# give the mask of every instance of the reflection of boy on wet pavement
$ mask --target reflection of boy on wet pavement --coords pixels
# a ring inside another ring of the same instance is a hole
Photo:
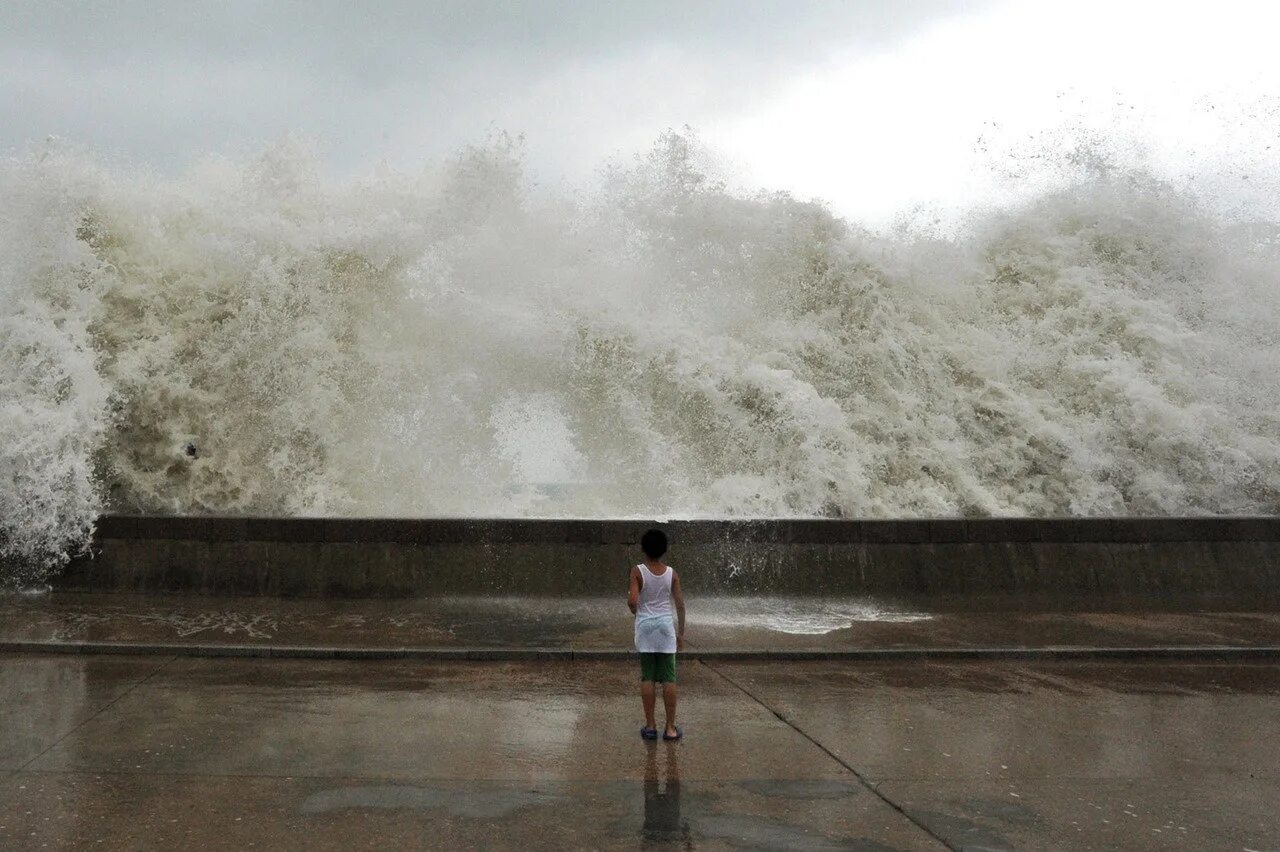
[[[683,649],[685,626],[685,605],[679,578],[673,569],[662,561],[668,545],[665,533],[652,528],[642,536],[641,545],[645,560],[631,569],[628,604],[635,617],[635,643],[641,662],[641,692],[645,715],[645,725],[641,731],[642,738],[657,739],[655,715],[655,683],[662,683],[666,725],[663,734],[664,740],[679,740],[683,733],[676,723],[677,688],[676,681],[676,652]]]
[[[669,745],[665,747],[665,777],[660,782],[657,759],[659,748],[656,744],[647,749],[644,783],[644,814],[641,832],[642,838],[647,841],[665,843],[684,841],[685,848],[691,848],[690,828],[687,822],[682,820],[680,784],[678,757],[679,748]]]

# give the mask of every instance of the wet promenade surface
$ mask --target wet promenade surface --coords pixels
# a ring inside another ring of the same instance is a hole
[[[683,743],[646,743],[639,740],[635,673],[627,662],[429,663],[4,654],[0,656],[0,848],[516,848],[1189,849],[1280,849],[1280,668],[1270,664],[1145,662],[1121,663],[741,663],[688,661],[681,667]]]
[[[295,600],[268,598],[54,594],[0,596],[0,641],[28,641],[317,646],[355,648],[532,648],[629,651],[632,646],[632,623],[623,598],[597,599],[457,597],[409,600]],[[946,612],[852,599],[756,597],[751,598],[703,597],[689,601],[688,651],[829,651],[894,648],[1260,646],[1280,646],[1280,613],[1031,612],[993,609],[980,612]]]

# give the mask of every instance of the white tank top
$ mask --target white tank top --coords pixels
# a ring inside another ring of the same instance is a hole
[[[671,617],[673,612],[671,588],[674,569],[669,565],[661,575],[655,575],[642,563],[637,566],[641,573],[642,582],[636,614],[637,620],[659,616]]]
[[[638,652],[645,653],[676,653],[678,644],[673,610],[671,590],[674,569],[669,565],[661,575],[654,575],[643,563],[638,566],[641,573],[641,588],[636,612],[635,627],[635,645]]]

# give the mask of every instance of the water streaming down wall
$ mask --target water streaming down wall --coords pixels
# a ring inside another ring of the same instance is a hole
[[[781,193],[733,193],[699,170],[684,138],[669,134],[632,166],[607,168],[593,193],[559,194],[532,189],[510,140],[464,151],[442,169],[342,182],[327,179],[304,148],[283,143],[244,165],[212,159],[179,178],[158,178],[56,148],[0,163],[0,535],[9,578],[55,565],[103,511],[197,514],[591,517],[887,517],[891,516],[1269,514],[1280,508],[1280,303],[1275,294],[1280,252],[1275,223],[1227,222],[1174,188],[1136,171],[1100,170],[1015,208],[976,215],[950,237],[905,230],[880,236]]]

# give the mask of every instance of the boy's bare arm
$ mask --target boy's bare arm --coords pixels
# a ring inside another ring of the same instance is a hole
[[[683,650],[686,619],[685,603],[682,588],[678,574],[674,574],[672,581],[672,595],[676,610],[678,619],[677,634],[677,650]]]
[[[635,615],[637,608],[641,582],[638,570],[633,566],[630,572],[630,586],[628,598],[628,606],[631,612]]]

